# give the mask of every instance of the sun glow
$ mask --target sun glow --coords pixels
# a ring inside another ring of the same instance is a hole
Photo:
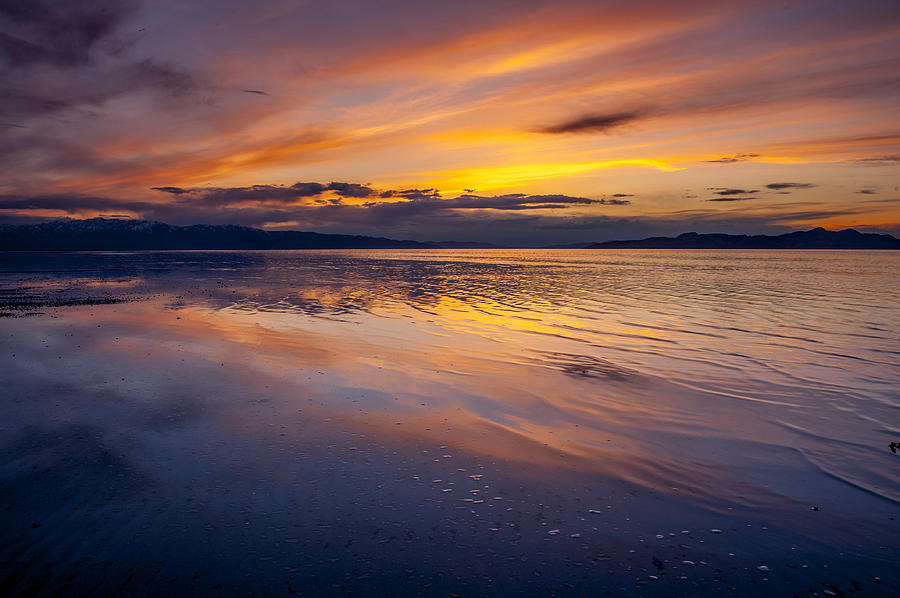
[[[563,163],[540,163],[465,169],[430,174],[435,184],[442,189],[461,190],[468,188],[476,188],[482,191],[487,191],[510,188],[555,178],[589,173],[600,170],[632,166],[650,168],[667,172],[681,170],[665,161],[653,159],[623,159],[615,160]]]

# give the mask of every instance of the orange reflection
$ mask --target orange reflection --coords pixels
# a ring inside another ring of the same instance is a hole
[[[517,310],[487,299],[467,303],[445,296],[417,310],[371,297],[370,312],[335,318],[302,317],[276,308],[242,309],[239,304],[221,309],[199,307],[167,308],[165,300],[122,305],[104,314],[105,333],[96,340],[92,349],[133,363],[133,367],[151,367],[147,363],[179,358],[189,369],[222,367],[220,377],[229,379],[237,394],[252,397],[264,393],[289,418],[301,407],[305,416],[332,418],[402,444],[413,437],[507,460],[598,471],[647,485],[657,485],[660,472],[645,465],[660,448],[657,441],[633,436],[636,430],[699,426],[690,413],[660,406],[654,398],[659,390],[645,381],[636,385],[626,376],[582,373],[556,363],[560,343],[578,341],[584,322],[564,313],[548,318],[530,317],[524,304]],[[242,433],[268,433],[265,429],[255,430],[253,420],[235,415],[226,420]],[[322,288],[305,297],[335,304],[343,294]],[[91,327],[94,321],[92,310],[74,310],[67,315]],[[531,359],[510,349],[527,342]],[[533,352],[545,348],[545,358]]]

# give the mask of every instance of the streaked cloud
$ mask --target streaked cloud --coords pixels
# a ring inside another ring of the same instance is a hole
[[[469,235],[478,219],[536,235],[532,220],[605,218],[608,208],[622,217],[651,220],[696,209],[753,215],[747,226],[779,226],[789,207],[778,200],[789,194],[823,205],[817,222],[884,226],[900,221],[895,205],[863,203],[866,189],[895,186],[900,157],[900,87],[897,76],[900,42],[896,1],[869,0],[862,11],[855,5],[696,0],[681,2],[494,1],[439,3],[351,0],[341,5],[264,0],[251,4],[236,0],[87,0],[76,2],[0,2],[0,192],[25,202],[6,208],[5,217],[35,217],[34,198],[44,198],[45,216],[125,213],[183,222],[191,218],[281,226],[288,222],[370,234],[391,223],[377,214],[404,214],[397,222],[464,222]],[[589,203],[521,199],[553,196],[590,199]],[[845,215],[848,193],[858,203]]]
[[[573,133],[585,133],[608,132],[612,129],[617,128],[640,119],[642,115],[637,112],[619,112],[607,114],[591,114],[585,115],[553,125],[541,128],[541,132],[554,134]]]
[[[753,194],[758,192],[758,190],[749,190],[730,188],[710,188],[709,189],[718,195],[723,196],[732,196]]]
[[[745,153],[743,154],[738,154],[730,156],[725,156],[717,159],[707,160],[707,162],[714,163],[719,163],[730,164],[739,162],[743,162],[757,158],[761,156],[755,153]]]
[[[855,159],[856,164],[873,165],[895,165],[900,163],[900,155],[893,155],[889,156],[880,156]]]
[[[764,186],[767,188],[773,190],[781,191],[789,189],[807,189],[816,187],[816,185],[809,183],[781,182],[776,183],[771,183]]]

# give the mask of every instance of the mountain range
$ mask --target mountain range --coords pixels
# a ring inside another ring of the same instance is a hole
[[[99,218],[82,220],[67,219],[28,225],[0,225],[0,251],[131,250],[284,249],[424,249],[447,248],[498,248],[488,243],[455,242],[451,241],[431,243],[366,236],[330,234],[296,231],[270,231],[234,225],[207,225],[175,226],[151,221]],[[554,247],[559,248],[616,249],[640,248],[645,249],[900,249],[900,239],[887,234],[862,233],[853,229],[837,231],[816,228],[776,236],[684,233],[676,237],[654,237],[638,240],[621,240],[590,244],[576,244]]]
[[[675,237],[653,237],[640,240],[610,241],[588,245],[587,249],[626,249],[630,248],[649,249],[896,249],[900,249],[900,239],[888,234],[862,233],[853,229],[830,231],[820,227],[805,231],[798,231],[775,236],[765,235],[700,234],[693,232],[685,233]]]
[[[438,248],[437,244],[364,236],[329,234],[295,231],[269,231],[234,225],[207,225],[175,226],[151,221],[99,218],[80,220],[67,219],[28,225],[0,225],[0,250],[13,251],[75,250],[198,250],[221,249],[397,249]]]

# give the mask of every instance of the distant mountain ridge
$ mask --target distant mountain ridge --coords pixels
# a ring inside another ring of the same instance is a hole
[[[447,241],[431,243],[356,235],[329,234],[298,231],[270,231],[235,225],[204,225],[178,226],[152,221],[103,218],[81,220],[67,219],[28,225],[0,225],[0,251],[182,250],[247,249],[381,249],[500,248],[489,243]],[[577,243],[547,247],[554,248],[620,249],[625,248],[656,249],[887,249],[900,250],[900,239],[888,234],[861,233],[853,229],[837,231],[815,228],[776,236],[684,233],[676,237],[654,237],[638,240],[622,240],[597,243]]]
[[[853,229],[830,231],[819,227],[806,231],[799,231],[775,236],[763,235],[703,234],[693,232],[685,233],[675,237],[654,237],[638,240],[611,241],[587,245],[587,249],[625,249],[629,248],[646,249],[889,249],[900,250],[900,239],[888,234],[862,233]]]
[[[152,221],[94,218],[83,220],[60,220],[30,225],[0,225],[0,250],[10,251],[83,250],[186,250],[231,249],[385,249],[439,248],[437,244],[364,236],[329,234],[295,231],[270,231],[234,225],[207,225],[175,226]]]

